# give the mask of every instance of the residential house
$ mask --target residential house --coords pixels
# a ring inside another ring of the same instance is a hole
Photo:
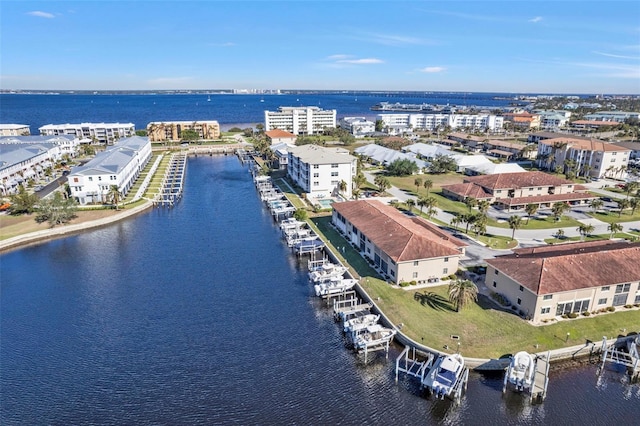
[[[487,266],[485,284],[491,291],[503,295],[522,315],[535,323],[539,323],[569,314],[591,312],[610,307],[620,308],[625,305],[640,303],[640,243],[604,241],[595,241],[516,249],[511,254],[486,260]]]
[[[417,216],[409,217],[395,208],[375,200],[359,200],[333,204],[332,224],[343,234],[347,241],[359,249],[362,256],[385,276],[396,284],[414,281],[418,283],[437,282],[442,278],[455,273],[458,268],[460,258],[464,256],[466,244],[436,226]]]
[[[285,144],[293,146],[296,143],[297,137],[295,134],[282,130],[278,129],[273,129],[275,130],[266,131],[265,136],[272,146],[284,143]]]

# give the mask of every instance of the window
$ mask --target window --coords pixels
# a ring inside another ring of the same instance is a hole
[[[607,298],[600,298],[598,301],[598,305],[603,305],[607,303]]]
[[[93,177],[88,177],[89,182],[90,181],[93,181]]]
[[[601,291],[606,292],[604,291],[608,291],[610,290],[610,286],[603,286],[601,289]]]
[[[73,182],[76,183],[78,182],[78,178],[76,177],[75,176]]]
[[[521,300],[519,297],[517,300],[517,304],[520,305],[521,305]]]
[[[332,163],[331,168],[337,168],[340,166],[337,164],[333,164]]]
[[[315,186],[319,186],[319,182],[318,181],[314,181],[313,184]]]
[[[413,264],[414,266],[418,266],[419,265],[419,261],[414,261]]]
[[[316,164],[314,165],[313,166],[314,169],[318,169],[319,167],[320,166]]]
[[[494,288],[497,287],[497,282],[495,281],[493,281],[493,286]]]
[[[635,297],[634,303],[636,303],[634,304],[640,303],[640,294],[637,294]]]
[[[448,256],[447,258],[446,256],[444,259],[444,262],[448,262],[449,260]]]
[[[557,306],[556,315],[560,316],[572,312],[573,304],[573,302],[569,302],[565,303],[559,303]]]
[[[499,273],[499,271],[497,270],[495,270],[495,275],[498,275]]]
[[[588,300],[576,301],[574,303],[573,312],[583,312],[588,311],[589,307],[589,300],[587,299]]]
[[[313,176],[315,178],[319,177],[319,173],[314,173]]]
[[[551,300],[553,297],[553,295],[552,295],[548,294],[550,295],[545,295],[543,296],[543,300]]]
[[[620,306],[626,304],[627,296],[628,298],[628,293],[624,293],[622,294],[618,294],[614,295],[613,301],[612,304],[614,306]]]
[[[546,314],[550,313],[550,307],[543,307],[541,310],[541,314]]]
[[[520,284],[519,289],[522,293],[523,289],[523,286],[521,285]]]
[[[529,191],[533,191],[534,189],[535,188],[531,187],[530,186]]]
[[[102,178],[100,175],[98,178],[98,181],[101,181],[102,179]]]
[[[624,293],[628,293],[630,289],[630,283],[625,283],[627,284],[620,284],[616,286],[615,293],[617,294]]]
[[[448,274],[448,268],[443,268],[443,274]]]
[[[413,272],[412,277],[413,278],[418,278],[418,272]]]
[[[335,172],[331,172],[331,176],[334,177],[338,176],[338,172],[337,171]]]

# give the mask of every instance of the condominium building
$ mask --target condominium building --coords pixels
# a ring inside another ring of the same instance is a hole
[[[455,273],[458,268],[460,258],[465,254],[466,244],[436,226],[417,216],[409,217],[395,208],[375,200],[359,200],[333,204],[332,223],[343,235],[348,242],[358,248],[364,258],[369,260],[378,271],[395,283],[415,281],[417,283],[438,282],[442,278]]]
[[[288,152],[287,174],[302,190],[310,198],[320,198],[341,196],[347,199],[352,197],[352,182],[356,172],[357,159],[345,150],[333,148],[326,148],[315,145],[302,145],[304,146],[291,147]],[[346,183],[344,190],[339,190],[342,181]]]
[[[629,119],[633,119],[640,120],[640,112],[609,111],[598,111],[598,112],[587,114],[585,114],[584,119],[590,121],[611,121],[619,123],[623,123]]]
[[[18,190],[18,186],[22,184],[30,179],[43,176],[46,169],[51,168],[61,157],[61,153],[59,145],[49,142],[43,142],[39,143],[0,143],[0,193],[4,195],[15,194]]]
[[[640,243],[604,241],[572,243],[531,248],[515,249],[513,254],[487,259],[487,268],[485,282],[487,288],[504,296],[522,315],[536,323],[560,317],[565,314],[591,312],[610,307],[618,307],[640,303]]]
[[[118,143],[97,154],[94,158],[82,166],[75,169],[68,176],[68,182],[72,195],[80,204],[99,203],[107,202],[107,195],[110,191],[111,186],[116,185],[123,195],[127,194],[150,159],[152,154],[150,140],[145,137],[134,136],[120,140]]]
[[[317,134],[322,132],[326,128],[335,128],[337,114],[336,110],[324,110],[318,107],[284,107],[280,106],[277,111],[265,111],[265,130],[268,131],[278,129],[287,131],[297,135],[308,134]]]
[[[199,139],[204,140],[214,140],[220,138],[220,127],[218,121],[165,121],[161,122],[152,122],[147,125],[147,131],[150,142],[179,141],[183,140],[182,132],[189,130],[197,132]]]
[[[26,136],[30,135],[30,128],[28,125],[16,124],[0,124],[0,136]]]
[[[625,176],[625,170],[628,164],[631,150],[623,146],[605,142],[596,139],[569,137],[565,136],[541,140],[538,144],[538,158],[549,160],[552,164],[564,166],[566,160],[575,162],[574,171],[580,175],[596,177],[613,177],[617,175],[621,178]]]
[[[70,124],[50,124],[40,127],[39,131],[41,135],[71,135],[75,136],[79,139],[89,139],[96,143],[111,145],[120,139],[133,136],[135,135],[135,127],[133,123],[90,123]]]
[[[503,117],[489,114],[410,114],[402,113],[400,114],[381,114],[377,115],[377,119],[382,120],[386,129],[402,128],[411,129],[419,129],[433,131],[442,128],[448,127],[452,129],[467,128],[477,130],[483,130],[496,131],[503,128]]]
[[[366,136],[371,135],[375,132],[375,123],[369,120],[364,117],[343,117],[339,123],[339,127],[345,129],[357,138],[361,138]]]
[[[67,155],[74,158],[78,153],[81,143],[88,143],[92,142],[88,139],[81,140],[72,135],[44,136],[46,135],[35,135],[33,136],[22,136],[0,137],[0,144],[35,144],[52,143],[58,146],[60,151],[60,155]]]

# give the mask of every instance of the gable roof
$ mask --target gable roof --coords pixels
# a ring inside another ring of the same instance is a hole
[[[609,285],[640,280],[640,243],[603,241],[573,243],[514,250],[513,254],[485,260],[487,263],[536,294],[541,295]]]
[[[556,186],[573,184],[573,182],[563,179],[554,176],[540,171],[530,171],[532,172],[518,173],[516,172],[477,176],[465,178],[464,181],[474,183],[490,190],[503,189],[521,188],[541,186]]]
[[[392,207],[375,200],[359,200],[331,204],[334,211],[341,214],[395,262],[401,262],[449,256],[461,255],[460,248],[465,247],[466,244],[421,218],[415,217],[411,218]]]
[[[270,138],[296,138],[298,137],[294,134],[283,130],[277,129],[276,129],[265,132],[265,135]]]
[[[556,143],[566,143],[569,148],[593,151],[601,151],[605,152],[616,151],[630,151],[627,148],[595,139],[579,139],[571,137],[558,137],[556,138],[541,140],[539,143],[547,145],[553,145]]]

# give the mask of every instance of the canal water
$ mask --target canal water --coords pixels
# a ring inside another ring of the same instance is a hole
[[[472,374],[467,392],[459,406],[434,400],[421,393],[416,382],[403,376],[396,385],[392,361],[400,350],[394,347],[387,361],[381,353],[366,365],[345,347],[342,333],[328,311],[313,295],[304,268],[282,243],[277,227],[259,200],[247,170],[235,157],[198,157],[189,160],[184,197],[173,209],[159,209],[104,228],[1,255],[0,342],[0,422],[4,425],[69,424],[445,424],[628,424],[640,420],[640,385],[627,385],[624,375],[609,368],[597,381],[594,364],[552,372],[547,401],[532,407],[522,395],[501,395],[502,377]]]

